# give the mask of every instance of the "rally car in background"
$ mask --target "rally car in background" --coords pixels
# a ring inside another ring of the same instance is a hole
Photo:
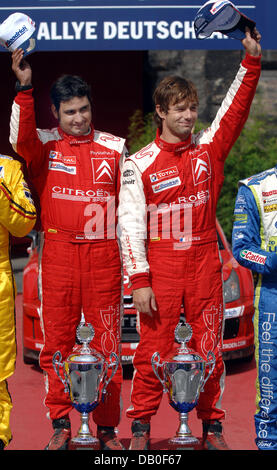
[[[223,263],[224,296],[225,304],[225,320],[223,346],[223,357],[225,361],[240,358],[251,360],[254,352],[254,338],[252,317],[254,312],[253,300],[254,288],[252,273],[237,263],[232,254],[229,244],[219,223],[217,222],[218,243]],[[25,363],[32,363],[37,362],[39,353],[43,345],[43,337],[40,325],[40,302],[38,292],[38,286],[39,278],[38,274],[39,268],[38,258],[39,254],[39,234],[34,231],[30,234],[32,241],[29,251],[29,258],[23,272],[23,358]],[[124,313],[122,323],[122,352],[121,356],[122,364],[131,364],[139,339],[139,334],[136,323],[137,315],[133,304],[131,292],[128,286],[129,282],[128,276],[124,272]],[[185,312],[181,309],[180,318],[185,317]]]

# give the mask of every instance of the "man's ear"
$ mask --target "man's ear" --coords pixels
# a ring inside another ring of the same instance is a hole
[[[161,106],[159,105],[160,104],[156,105],[156,112],[161,119],[164,119],[166,115],[166,113],[165,112],[161,110]]]
[[[58,112],[54,104],[51,105],[51,110],[54,116],[57,120],[59,119]]]

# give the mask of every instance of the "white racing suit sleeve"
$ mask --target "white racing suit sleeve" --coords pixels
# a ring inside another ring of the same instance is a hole
[[[135,281],[144,278],[144,283],[142,287],[149,285],[149,267],[146,255],[147,215],[144,189],[140,171],[131,159],[126,159],[123,166],[121,178],[121,187],[119,197],[118,219],[119,221],[119,236],[127,273],[133,286],[135,285]]]

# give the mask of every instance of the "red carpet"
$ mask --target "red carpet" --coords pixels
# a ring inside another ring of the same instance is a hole
[[[8,383],[14,406],[11,417],[11,424],[13,439],[6,450],[42,450],[47,443],[52,432],[51,424],[46,415],[47,411],[43,404],[44,396],[44,386],[43,375],[40,369],[23,363],[22,356],[22,295],[17,296],[17,336],[18,354],[15,374],[10,378]],[[257,450],[254,442],[255,434],[253,417],[255,410],[255,382],[256,374],[254,360],[251,364],[237,362],[227,366],[225,389],[222,405],[226,412],[226,420],[224,424],[225,438],[231,450]],[[151,428],[152,446],[153,450],[167,449],[167,439],[175,434],[178,424],[178,415],[168,404],[167,397],[164,396],[159,412],[152,420]],[[123,407],[122,420],[119,427],[119,436],[127,449],[130,437],[130,423],[125,416],[125,411],[130,402],[129,397],[131,385],[130,372],[126,371],[123,387]],[[201,435],[201,424],[196,417],[196,412],[192,411],[189,416],[189,425],[194,435],[198,437]],[[80,422],[79,414],[73,409],[72,416],[73,429],[75,433]]]

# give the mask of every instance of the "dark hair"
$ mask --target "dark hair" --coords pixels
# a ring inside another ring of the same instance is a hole
[[[170,105],[174,105],[184,100],[188,102],[195,102],[198,106],[199,102],[197,92],[195,85],[190,81],[180,77],[176,76],[168,76],[161,80],[153,94],[153,99],[155,104],[160,106],[161,111],[167,113]],[[155,110],[154,119],[159,128],[161,129],[162,121]]]
[[[68,101],[76,96],[80,98],[86,96],[92,105],[90,86],[79,76],[67,75],[62,75],[52,86],[50,92],[51,99],[57,111],[59,111],[61,101],[62,102]]]

